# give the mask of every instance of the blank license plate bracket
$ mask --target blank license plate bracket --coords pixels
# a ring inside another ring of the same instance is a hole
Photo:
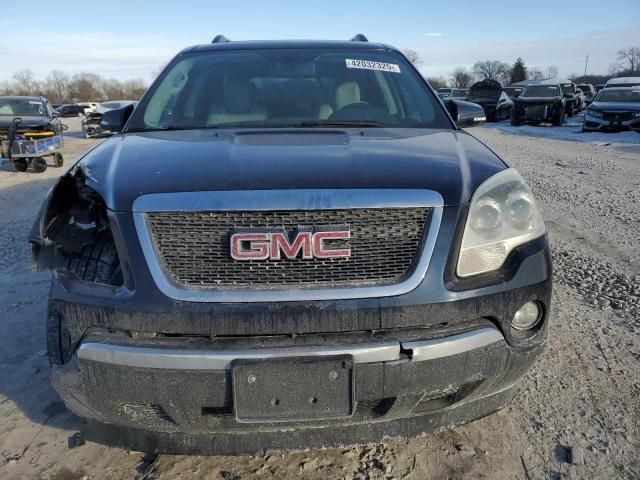
[[[347,418],[353,414],[354,400],[354,367],[353,358],[348,355],[326,357],[305,357],[247,360],[235,360],[231,366],[236,420],[245,423],[280,422],[291,422]]]

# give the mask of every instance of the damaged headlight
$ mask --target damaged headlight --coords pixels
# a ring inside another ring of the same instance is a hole
[[[515,169],[509,168],[491,177],[478,187],[471,200],[469,212],[463,236],[456,273],[460,277],[467,277],[493,271],[501,267],[513,249],[546,233],[545,227],[534,197],[523,179]]]

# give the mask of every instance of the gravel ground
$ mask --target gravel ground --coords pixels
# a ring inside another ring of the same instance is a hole
[[[516,399],[504,410],[482,420],[442,433],[370,447],[254,457],[226,457],[152,456],[90,444],[68,449],[68,440],[79,429],[80,421],[66,410],[49,385],[43,326],[49,274],[29,272],[25,239],[43,196],[62,169],[49,168],[44,174],[14,173],[6,163],[0,170],[0,323],[4,334],[0,336],[0,478],[89,479],[209,479],[290,478],[321,479],[345,478],[400,479],[480,478],[497,479],[640,479],[640,134],[578,134],[575,124],[557,129],[534,128],[516,129],[504,123],[473,129],[473,134],[486,141],[525,176],[540,201],[552,243],[556,276],[552,321],[548,348],[521,385]],[[65,154],[68,163],[96,142],[80,138],[78,119],[71,119]]]

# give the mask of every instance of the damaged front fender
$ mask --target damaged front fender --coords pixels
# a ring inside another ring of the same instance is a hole
[[[63,269],[83,280],[114,285],[121,281],[119,262],[111,231],[105,203],[101,196],[92,188],[87,185],[83,169],[79,164],[60,178],[47,194],[30,232],[32,268],[36,270],[50,270]]]

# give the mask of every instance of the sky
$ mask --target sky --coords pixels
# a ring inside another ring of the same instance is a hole
[[[97,1],[59,0],[55,2],[1,0],[0,31],[0,81],[10,80],[15,70],[30,69],[41,80],[54,68],[68,73],[91,72],[123,80],[137,78],[150,82],[161,67],[183,48],[190,45],[210,42],[216,34],[221,33],[233,40],[260,39],[346,39],[363,32],[370,40],[416,50],[422,58],[420,69],[425,76],[442,75],[446,77],[454,68],[461,66],[469,68],[478,60],[500,60],[511,64],[520,55],[528,66],[545,69],[550,65],[557,65],[560,77],[584,73],[585,59],[589,54],[588,73],[607,73],[619,49],[634,45],[640,46],[640,0],[573,0],[483,1],[322,0],[318,1],[200,0],[188,1],[109,0]]]

